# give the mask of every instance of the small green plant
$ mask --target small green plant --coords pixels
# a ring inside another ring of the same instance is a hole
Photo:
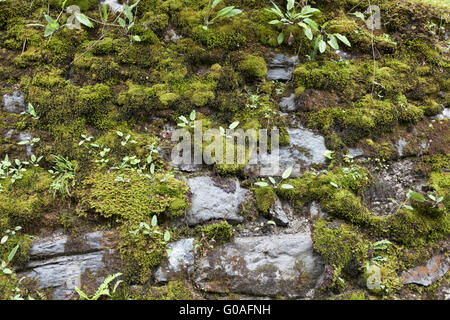
[[[339,33],[327,33],[327,27],[329,23],[328,21],[321,26],[317,30],[319,34],[315,37],[314,44],[314,50],[312,56],[309,58],[313,59],[317,54],[317,52],[324,53],[329,45],[333,50],[337,50],[340,48],[339,41],[343,43],[349,47],[352,47],[346,36]]]
[[[129,143],[135,144],[138,142],[134,140],[129,140],[131,139],[131,135],[129,134],[124,137],[124,133],[120,132],[122,131],[117,131],[117,135],[122,138],[124,139],[121,141],[121,145],[124,147]]]
[[[157,217],[155,214],[152,218],[151,222],[151,226],[144,222],[141,222],[138,227],[134,230],[128,232],[131,232],[129,233],[135,236],[140,232],[145,235],[149,235],[149,236],[153,234],[163,235],[163,238],[164,243],[166,244],[170,241],[171,237],[170,231],[166,230],[163,234],[156,228],[158,223]],[[166,250],[167,253],[170,254],[170,250]]]
[[[273,1],[272,3],[273,7],[265,10],[273,13],[278,16],[278,19],[273,20],[268,23],[274,25],[280,24],[287,28],[289,32],[288,44],[291,45],[294,40],[293,31],[292,27],[297,26],[303,28],[305,35],[309,40],[313,40],[313,30],[317,30],[318,26],[316,22],[311,17],[317,12],[321,11],[308,5],[303,7],[300,11],[297,11],[299,4],[295,5],[295,0],[287,0],[286,10],[284,13]],[[282,44],[284,42],[285,38],[284,30],[279,33],[277,38],[278,44]]]
[[[96,292],[92,297],[90,297],[80,289],[77,287],[75,287],[75,291],[77,292],[80,297],[81,300],[97,300],[102,297],[105,296],[111,297],[111,293],[115,293],[118,287],[122,282],[122,280],[117,281],[114,285],[112,289],[112,291],[110,291],[110,283],[123,274],[121,273],[115,273],[117,274],[109,275],[99,287]]]
[[[256,182],[255,185],[259,186],[260,187],[267,187],[271,186],[275,189],[281,188],[282,189],[291,189],[295,188],[292,185],[283,183],[283,181],[289,178],[292,173],[293,168],[291,167],[287,169],[283,172],[283,173],[280,181],[278,182],[272,177],[268,177],[270,184],[265,181]]]
[[[191,128],[195,128],[195,123],[194,123],[196,119],[196,111],[194,110],[190,113],[189,117],[189,121],[185,116],[180,116],[178,119],[182,121],[176,125],[179,127],[185,128],[183,127]]]
[[[229,132],[233,131],[239,124],[239,121],[237,121],[230,124],[230,125],[227,132],[222,126],[219,127],[219,131],[220,135],[224,137],[229,139],[233,137],[230,134],[229,136]]]
[[[23,172],[26,172],[26,168],[22,166],[28,164],[28,162],[22,162],[18,159],[15,159],[13,163],[10,161],[8,155],[5,155],[5,159],[0,162],[0,179],[5,179],[9,177],[12,184],[13,184],[18,180],[22,179],[23,175]]]
[[[19,248],[19,244],[17,244],[10,252],[8,256],[6,262],[5,260],[1,260],[0,265],[0,271],[4,274],[9,275],[13,273],[13,269],[10,266],[11,263]],[[11,230],[9,229],[5,231],[6,234],[2,237],[0,241],[0,245],[4,245],[8,240],[10,237],[15,235],[17,231],[21,230],[21,226],[18,226]]]
[[[240,14],[242,13],[242,10],[235,8],[235,6],[229,6],[224,8],[217,12],[216,16],[214,18],[210,19],[213,11],[217,6],[219,4],[223,1],[221,0],[209,0],[205,17],[204,18],[204,23],[202,27],[204,30],[208,30],[208,27],[214,23],[214,21],[226,18],[230,18]]]
[[[40,118],[37,115],[37,114],[32,104],[28,102],[27,111],[21,112],[21,114],[27,114],[31,115],[31,116],[34,120],[38,120]]]
[[[50,186],[50,192],[55,198],[57,193],[60,193],[63,197],[71,195],[70,191],[70,187],[75,185],[75,176],[76,166],[71,161],[66,158],[54,155],[53,154],[54,165],[52,169],[47,171],[52,175],[53,181]]]
[[[391,198],[388,199],[394,204],[398,205],[396,212],[403,208],[413,211],[413,207],[407,204],[409,202],[414,201],[419,202],[423,202],[427,199],[423,196],[421,194],[411,190],[408,190],[405,201],[404,201],[400,203],[395,199]]]
[[[36,137],[38,138],[28,138],[19,142],[18,141],[18,145],[26,145],[32,147],[41,140],[39,139],[41,138]]]

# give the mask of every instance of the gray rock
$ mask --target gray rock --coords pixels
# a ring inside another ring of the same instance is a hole
[[[31,141],[33,138],[32,134],[29,132],[23,132],[18,135],[18,140],[21,141],[27,140]],[[30,156],[33,154],[32,149],[33,149],[32,145],[28,144],[27,143],[26,147],[27,155]]]
[[[350,148],[348,154],[354,158],[356,158],[360,157],[364,155],[364,150],[363,150],[359,148]]]
[[[15,90],[12,94],[5,94],[3,97],[4,110],[7,112],[12,113],[20,113],[27,110],[26,109],[23,93],[19,90]]]
[[[403,150],[406,145],[407,145],[407,142],[402,136],[398,141],[396,145],[396,147],[399,157],[403,157]]]
[[[10,139],[15,131],[14,129],[9,129],[4,135],[4,139]]]
[[[123,11],[123,5],[118,2],[118,0],[105,0],[102,2],[101,3],[109,6],[112,10],[115,13]]]
[[[310,216],[310,218],[323,218],[327,217],[327,216],[326,212],[323,211],[320,205],[315,201],[313,201],[310,206],[309,210]]]
[[[288,97],[283,97],[280,103],[280,107],[281,111],[286,112],[292,112],[297,110],[298,109],[298,105],[295,102],[295,94],[293,93]]]
[[[416,284],[424,286],[428,286],[432,284],[438,280],[446,274],[449,268],[450,259],[442,255],[437,255],[429,260],[425,265],[419,266],[412,269],[408,270],[401,274],[401,279],[403,283],[408,284]]]
[[[325,140],[323,136],[317,135],[310,130],[302,127],[288,129],[288,133],[290,137],[290,145],[286,147],[280,147],[279,152],[279,157],[277,158],[275,154],[258,154],[257,159],[254,163],[249,163],[246,168],[246,173],[258,176],[281,176],[285,169],[293,166],[293,170],[291,176],[296,177],[301,173],[303,168],[307,168],[313,164],[321,164],[325,163],[326,159],[324,155],[327,149],[325,145]]]
[[[187,215],[187,221],[189,225],[196,225],[210,220],[225,219],[232,223],[238,223],[243,221],[243,218],[240,214],[241,204],[244,200],[247,190],[241,188],[237,179],[230,179],[222,183],[215,183],[211,177],[204,176],[188,179],[187,183],[192,193],[192,205]]]
[[[274,54],[268,64],[268,68],[267,79],[275,81],[287,81],[291,79],[293,71],[295,67],[299,62],[298,56],[289,57],[289,56],[281,54]]]
[[[441,113],[437,115],[432,117],[432,119],[440,120],[449,119],[450,117],[450,108],[443,108],[445,109]]]
[[[255,296],[262,296],[277,297],[282,296],[294,298],[299,297],[305,297],[308,292],[315,287],[316,283],[324,269],[323,263],[313,251],[312,240],[309,233],[279,235],[258,237],[235,238],[232,242],[217,248],[206,257],[199,260],[196,278],[196,282],[203,291],[223,293],[228,291]]]
[[[168,256],[168,260],[161,265],[156,272],[155,277],[158,282],[165,282],[176,279],[178,277],[183,275],[182,271],[192,272],[194,264],[194,238],[189,238],[187,239],[183,239],[169,245],[170,253]]]
[[[75,286],[81,287],[82,275],[87,271],[91,272],[94,276],[99,277],[95,280],[100,284],[105,279],[97,274],[106,267],[106,256],[114,253],[104,233],[99,231],[80,235],[75,238],[70,237],[61,233],[56,233],[50,237],[42,238],[38,238],[32,245],[29,252],[30,256],[30,262],[18,273],[20,277],[28,277],[38,280],[40,289],[49,288],[53,288],[53,298],[58,300],[63,299],[68,295],[74,291]]]
[[[289,220],[286,213],[283,208],[281,201],[277,198],[277,199],[274,205],[269,211],[271,218],[277,225],[285,227],[289,225]]]

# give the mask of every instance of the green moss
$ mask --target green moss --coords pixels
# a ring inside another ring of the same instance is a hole
[[[206,237],[209,240],[213,240],[217,242],[217,243],[221,243],[230,241],[233,236],[234,233],[232,227],[228,222],[224,221],[221,222],[212,224],[199,227],[197,232],[203,233]]]
[[[192,104],[197,107],[201,107],[205,105],[211,100],[215,98],[214,92],[212,91],[211,90],[211,84],[205,83],[203,83],[199,81],[196,81],[191,84],[191,89],[192,91],[189,99]]]
[[[241,61],[239,68],[240,66],[241,71],[245,72],[248,77],[252,78],[264,78],[268,72],[266,64],[264,58],[252,55],[247,55],[242,62]]]
[[[67,0],[66,5],[65,3],[65,8],[67,8],[72,5],[77,5],[80,9],[82,11],[86,11],[92,8],[97,4],[97,0]],[[49,3],[55,8],[60,9],[63,1],[61,0],[50,0]]]
[[[209,49],[221,48],[229,51],[235,50],[245,44],[247,38],[242,34],[238,31],[229,26],[224,26],[218,29],[212,29],[204,30],[199,26],[193,30],[193,35],[194,39],[197,39]]]
[[[336,226],[328,225],[324,220],[320,219],[314,224],[313,241],[313,247],[322,257],[327,263],[338,269],[341,268],[345,269],[348,268],[351,262],[363,265],[369,245],[368,241],[359,234],[352,230],[350,226],[343,224],[340,226]]]
[[[13,226],[19,225],[24,227],[36,222],[41,216],[44,213],[52,207],[52,199],[48,192],[49,187],[51,183],[51,176],[41,168],[32,168],[23,173],[23,178],[17,181],[13,184],[8,184],[2,183],[5,190],[0,193],[0,211],[8,218]]]
[[[343,63],[335,63],[326,61],[320,65],[316,62],[311,62],[299,65],[294,71],[294,80],[297,87],[300,86],[306,88],[333,90],[344,90],[350,83],[355,74],[354,66]]]
[[[154,215],[159,215],[164,213],[166,217],[177,217],[184,213],[189,206],[187,195],[188,188],[186,184],[171,177],[164,177],[160,175],[156,175],[150,180],[133,173],[127,174],[126,182],[120,182],[116,181],[117,174],[111,174],[98,172],[92,174],[85,179],[83,183],[83,188],[79,193],[82,208],[90,212],[96,213],[106,218],[113,218],[121,220],[142,220],[150,218]]]
[[[140,222],[145,222],[150,225],[150,219],[142,216],[142,220],[133,222],[130,221],[125,223],[119,227],[119,251],[122,263],[121,271],[123,271],[125,280],[130,284],[138,283],[142,284],[148,281],[148,280],[156,268],[161,262],[165,254],[165,247],[166,245],[163,240],[163,232],[157,226],[153,229],[160,232],[158,233],[154,232],[150,235],[139,232],[135,235],[129,232],[136,230],[138,227]]]
[[[257,207],[260,212],[267,216],[269,215],[269,210],[272,208],[276,201],[277,197],[273,189],[274,188],[266,187],[261,187],[254,190],[254,191]]]

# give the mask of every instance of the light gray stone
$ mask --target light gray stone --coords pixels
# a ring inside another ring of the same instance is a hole
[[[299,106],[295,102],[295,95],[293,92],[290,96],[282,98],[281,102],[280,103],[280,107],[281,111],[286,112],[292,112],[297,110]]]
[[[287,81],[291,79],[293,71],[295,67],[299,62],[298,56],[294,56],[290,57],[286,55],[276,53],[269,61],[268,65],[268,69],[267,78],[274,81]]]
[[[194,264],[194,238],[189,238],[180,240],[174,243],[169,244],[170,253],[168,255],[168,260],[161,265],[156,272],[155,277],[158,282],[166,282],[170,280],[173,280],[180,276],[183,276],[182,271],[192,272]]]
[[[23,269],[17,271],[20,277],[28,277],[39,281],[39,285],[40,289],[49,288],[53,289],[53,298],[59,300],[72,293],[75,287],[81,287],[81,282],[82,276],[87,270],[95,276],[106,267],[105,262],[105,255],[114,253],[104,235],[101,231],[79,235],[75,239],[61,233],[56,233],[49,237],[41,238],[37,238],[30,248],[30,260]],[[99,276],[96,280],[99,284],[103,281],[103,277]]]
[[[284,207],[278,197],[274,205],[269,211],[271,218],[277,225],[285,227],[289,225],[289,220],[286,213],[283,208]]]
[[[235,238],[232,242],[217,248],[199,261],[196,277],[196,282],[202,290],[209,292],[229,292],[259,296],[277,297],[282,296],[294,298],[303,297],[314,287],[324,269],[324,264],[313,251],[312,240],[309,233],[300,233],[258,237]]]
[[[6,112],[13,113],[20,113],[27,110],[26,109],[23,93],[19,90],[15,90],[12,94],[5,94],[3,97],[3,107]]]
[[[241,188],[237,179],[231,179],[222,185],[214,182],[212,178],[207,176],[188,178],[187,183],[192,193],[192,205],[187,215],[187,221],[189,225],[196,225],[210,220],[223,219],[233,223],[238,223],[244,220],[240,214],[241,204],[244,200],[247,190]]]
[[[408,284],[416,284],[424,286],[429,286],[442,277],[448,272],[450,263],[449,258],[442,255],[437,255],[432,258],[425,264],[406,271],[401,274],[401,279],[403,283]]]

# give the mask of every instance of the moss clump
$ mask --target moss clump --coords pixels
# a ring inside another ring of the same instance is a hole
[[[206,237],[209,241],[213,240],[218,243],[222,243],[230,241],[232,238],[234,233],[232,227],[228,222],[224,221],[221,222],[212,224],[199,227],[198,232],[203,233]]]
[[[348,269],[351,263],[357,265],[357,271],[361,265],[362,266],[365,260],[369,244],[370,243],[358,233],[352,230],[352,229],[349,225],[343,224],[339,226],[328,225],[323,219],[319,219],[314,225],[313,240],[313,247],[322,257],[325,261],[336,269]]]
[[[209,101],[215,98],[214,92],[211,90],[214,85],[210,83],[203,83],[199,81],[195,81],[190,85],[191,89],[192,90],[189,98],[191,103],[195,106],[197,107],[201,107],[206,105]]]
[[[223,26],[218,29],[209,29],[205,31],[200,27],[194,28],[193,33],[193,38],[199,40],[203,44],[209,49],[219,48],[231,51],[235,50],[243,45],[248,39],[241,33],[233,29],[232,26]]]
[[[356,72],[354,66],[350,64],[340,63],[335,63],[326,61],[321,64],[317,62],[312,62],[299,65],[294,71],[294,80],[297,87],[331,90],[342,90],[349,86]]]
[[[118,174],[112,174],[97,172],[90,175],[83,182],[83,188],[79,193],[81,208],[101,215],[106,218],[112,217],[121,220],[143,220],[156,214],[159,215],[164,213],[166,217],[175,217],[183,214],[185,210],[189,208],[189,204],[187,196],[188,188],[186,184],[171,177],[165,177],[161,175],[156,175],[150,180],[135,173],[130,173],[126,175],[126,182],[122,182],[116,181]]]
[[[266,64],[264,58],[252,55],[247,55],[240,64],[239,66],[241,71],[245,72],[248,77],[252,78],[264,78],[268,72]]]
[[[257,207],[260,212],[267,216],[269,214],[269,210],[272,208],[275,203],[277,199],[276,193],[274,192],[273,188],[267,187],[262,187],[255,189],[254,193],[255,195]]]
[[[2,184],[4,190],[0,194],[0,212],[11,220],[11,225],[18,225],[24,227],[37,221],[41,215],[51,208],[52,204],[52,199],[48,192],[51,182],[51,176],[41,168],[32,168],[23,173],[22,179],[17,180],[13,185],[9,180]]]
[[[97,4],[97,0],[68,0],[65,5],[65,9],[72,5],[77,5],[80,9],[82,11],[86,11],[92,8],[93,8],[93,6]],[[60,9],[63,1],[61,0],[52,0],[48,2],[55,8]]]
[[[129,232],[138,229],[140,222],[145,222],[151,226],[150,219],[144,217],[142,220],[124,222],[124,224],[119,227],[119,251],[122,263],[122,268],[125,280],[130,284],[137,283],[143,284],[148,281],[152,273],[161,262],[165,254],[165,250],[166,244],[163,240],[163,232],[158,227],[154,227],[152,231],[158,231],[158,233],[154,232],[150,234],[145,234],[139,231],[135,234]]]
[[[366,226],[370,226],[374,224],[376,220],[376,217],[371,216],[370,211],[361,203],[360,199],[348,190],[341,190],[333,194],[331,198],[325,200],[321,203],[325,211],[335,216],[343,219],[357,225]]]

